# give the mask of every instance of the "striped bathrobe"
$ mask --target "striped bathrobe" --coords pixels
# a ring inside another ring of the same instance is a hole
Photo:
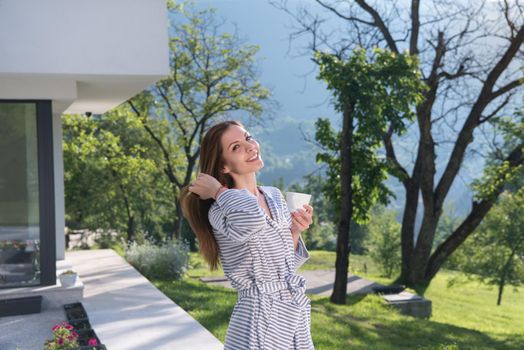
[[[314,349],[310,331],[310,300],[305,294],[305,279],[296,274],[296,270],[310,257],[301,238],[295,251],[290,230],[292,219],[286,203],[279,189],[271,186],[259,186],[267,202],[272,218],[270,218],[258,203],[257,198],[246,189],[229,189],[222,192],[210,208],[208,215],[216,239],[219,246],[222,265],[226,276],[238,293],[239,298],[233,310],[226,337],[224,350],[306,350]]]

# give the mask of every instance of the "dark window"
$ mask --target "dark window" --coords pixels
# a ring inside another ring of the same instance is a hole
[[[51,101],[0,101],[0,288],[19,287],[35,285],[54,285],[56,281],[56,265],[54,191],[53,168],[53,146]]]

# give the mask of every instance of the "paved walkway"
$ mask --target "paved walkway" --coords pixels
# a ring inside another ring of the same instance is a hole
[[[300,271],[297,273],[306,279],[306,284],[307,288],[306,293],[324,296],[330,296],[332,292],[335,276],[335,270],[310,270]],[[347,294],[364,294],[373,293],[372,288],[376,286],[383,286],[379,284],[360,277],[356,275],[348,274]],[[200,280],[214,285],[218,285],[230,288],[232,287],[225,277],[204,277]]]
[[[166,350],[180,349],[211,350],[223,349],[222,343],[181,308],[162,293],[114,251],[106,250],[77,251],[66,253],[66,257],[78,272],[85,286],[83,304],[87,312],[92,325],[100,339],[110,350],[141,350],[145,349]]]
[[[141,350],[145,349],[164,350],[182,349],[193,350],[216,350],[223,349],[222,343],[187,313],[162,293],[115,252],[111,250],[87,250],[83,251],[66,252],[66,260],[78,273],[84,285],[84,298],[82,302],[88,314],[91,324],[101,341],[111,350]],[[51,338],[51,327],[58,322],[65,321],[66,317],[62,308],[49,308],[37,314],[4,317],[0,317],[0,350],[15,350],[17,345],[21,350],[42,350],[44,341]]]

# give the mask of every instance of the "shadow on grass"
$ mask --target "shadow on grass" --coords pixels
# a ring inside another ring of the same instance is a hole
[[[178,305],[193,317],[220,340],[224,341],[227,328],[230,317],[237,299],[237,293],[233,290],[215,286],[209,286],[204,283],[187,278],[181,281],[153,281],[158,288]]]
[[[512,350],[523,349],[523,337],[514,335],[496,338],[486,334],[473,330],[427,320],[423,320],[401,315],[386,306],[378,296],[348,296],[348,305],[334,305],[326,298],[315,298],[312,304],[314,312],[312,316],[312,334],[317,350],[328,349],[345,349],[349,348],[353,350],[376,349],[386,350],[401,349],[438,349],[439,345],[457,344],[460,350],[469,349],[491,349]]]
[[[457,344],[460,350],[473,349],[485,350],[490,349],[511,350],[524,349],[524,335],[495,335],[478,332],[473,330],[427,320],[422,320],[402,315],[386,306],[380,297],[373,295],[355,295],[348,297],[346,305],[336,305],[329,302],[329,298],[312,296],[312,335],[316,350],[335,350],[339,349],[364,350],[372,349],[377,350],[436,350],[441,345]],[[181,281],[154,281],[155,285],[178,305],[188,312],[207,329],[223,342],[231,314],[237,299],[237,292],[222,287],[210,286],[190,278],[186,278]]]

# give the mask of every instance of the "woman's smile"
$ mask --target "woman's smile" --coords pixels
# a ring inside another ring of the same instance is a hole
[[[259,156],[259,152],[256,152],[256,155],[252,157],[248,160],[248,162],[252,162],[260,159]]]

